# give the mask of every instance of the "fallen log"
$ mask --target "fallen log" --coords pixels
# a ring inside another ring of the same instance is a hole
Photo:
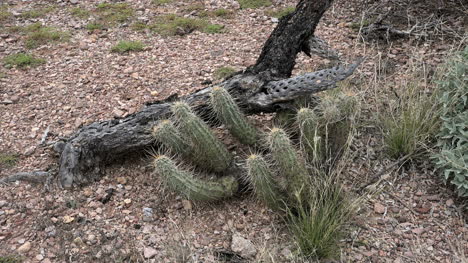
[[[245,113],[252,114],[263,112],[273,112],[293,101],[299,97],[335,87],[335,84],[351,75],[360,62],[359,61],[349,66],[340,66],[290,78],[298,52],[312,52],[317,47],[307,48],[313,41],[309,41],[322,15],[331,4],[332,0],[301,0],[293,13],[282,18],[266,43],[256,64],[220,83],[203,89],[181,98],[199,111],[208,111],[209,94],[213,86],[221,86],[227,89],[244,107]],[[175,98],[169,99],[148,104],[140,111],[124,118],[92,123],[79,129],[64,142],[60,142],[53,147],[60,153],[59,168],[58,173],[61,185],[66,188],[89,183],[100,178],[103,173],[103,166],[110,163],[117,158],[136,152],[143,152],[154,144],[151,134],[152,127],[161,120],[169,118],[171,114],[170,107]]]

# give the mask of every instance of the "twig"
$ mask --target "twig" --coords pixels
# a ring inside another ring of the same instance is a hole
[[[42,183],[46,183],[48,178],[49,178],[50,174],[49,172],[41,171],[35,171],[33,172],[22,172],[14,174],[13,175],[2,178],[0,178],[0,184],[4,184],[11,183],[18,181],[25,181],[36,184]]]

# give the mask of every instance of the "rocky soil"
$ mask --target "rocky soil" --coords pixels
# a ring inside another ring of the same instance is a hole
[[[236,1],[204,1],[206,10],[226,8],[234,12],[234,17],[207,17],[211,22],[224,25],[228,32],[217,34],[209,34],[195,31],[185,36],[163,36],[149,31],[137,32],[130,25],[136,21],[147,21],[160,14],[176,12],[189,17],[197,16],[196,12],[186,12],[186,7],[201,1],[178,1],[165,5],[156,5],[148,0],[126,1],[136,11],[131,20],[103,30],[90,31],[85,28],[92,18],[78,18],[70,14],[71,8],[95,9],[96,0],[28,1],[7,0],[8,11],[13,15],[1,23],[0,30],[0,59],[18,52],[28,52],[46,60],[45,64],[25,69],[0,67],[0,152],[18,155],[18,161],[13,165],[0,164],[0,178],[17,172],[54,169],[58,159],[50,147],[54,141],[70,134],[79,127],[95,121],[124,117],[136,111],[145,104],[175,94],[186,94],[201,88],[206,81],[214,81],[213,73],[219,67],[230,66],[240,70],[254,63],[263,44],[278,21],[266,15],[265,11],[273,8],[241,9]],[[193,203],[163,189],[152,171],[150,154],[145,154],[143,158],[135,156],[107,168],[105,178],[81,189],[65,190],[50,182],[47,189],[41,185],[18,182],[0,185],[0,256],[20,255],[27,262],[293,262],[295,247],[290,233],[280,217],[249,195],[244,194],[221,203],[207,204]],[[409,78],[409,71],[434,71],[450,52],[466,44],[468,7],[455,1],[433,6],[418,2],[409,11],[427,17],[435,13],[443,22],[440,30],[427,30],[428,36],[411,36],[390,41],[362,41],[353,25],[360,22],[362,13],[388,8],[393,2],[365,4],[361,1],[337,1],[324,17],[316,32],[349,62],[358,56],[367,56],[366,60],[347,83],[348,89],[362,99],[362,120],[349,162],[344,174],[350,193],[365,195],[367,199],[349,228],[349,235],[342,241],[341,260],[347,262],[466,262],[468,251],[468,230],[463,204],[433,170],[429,162],[420,162],[385,170],[393,161],[385,156],[381,135],[372,120],[383,97]],[[49,43],[31,50],[25,47],[24,36],[8,29],[37,22],[71,32],[71,40],[61,43]],[[143,51],[125,54],[111,53],[110,48],[121,40],[141,40],[146,46]],[[313,71],[329,62],[314,56],[310,58],[300,55],[295,73]],[[25,11],[54,5],[54,11],[35,18],[21,16]],[[357,189],[375,181],[373,195]],[[296,1],[275,1],[274,8],[289,6]],[[45,130],[49,130],[44,144],[40,144]]]

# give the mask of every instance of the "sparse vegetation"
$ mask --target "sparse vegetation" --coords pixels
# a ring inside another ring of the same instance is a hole
[[[10,153],[4,153],[0,152],[0,167],[11,167],[15,165],[18,160],[18,159],[17,155]]]
[[[113,52],[120,53],[125,53],[132,52],[141,51],[144,49],[144,45],[142,42],[138,41],[119,41],[119,43],[113,47],[112,47],[111,51]]]
[[[102,24],[94,22],[93,22],[86,24],[86,28],[88,31],[101,30],[105,28],[106,27]]]
[[[381,122],[382,129],[384,136],[384,140],[389,156],[396,159],[408,155],[415,159],[420,153],[425,153],[429,142],[433,139],[438,128],[439,120],[438,110],[435,101],[435,96],[429,94],[421,87],[414,83],[410,83],[404,89],[403,93],[399,95],[398,101],[389,102],[389,107],[385,108],[379,117]]]
[[[269,0],[239,0],[240,7],[243,9],[245,9],[249,8],[254,9],[262,7],[271,6],[272,4],[273,3]]]
[[[127,22],[134,14],[134,10],[126,3],[99,3],[97,7],[96,11],[98,15],[98,22],[107,25],[115,25],[121,23]]]
[[[225,32],[225,29],[223,25],[215,24],[210,24],[206,26],[205,26],[203,30],[205,32],[211,34],[221,33]]]
[[[181,17],[174,14],[168,14],[170,15],[161,16],[156,19],[155,23],[148,25],[151,30],[162,35],[166,35],[168,36],[175,35],[185,35],[190,33],[196,30],[201,31],[205,31],[211,24],[204,20],[191,18]],[[219,27],[210,27],[209,31],[215,31],[220,30]]]
[[[445,180],[454,185],[459,196],[468,197],[468,138],[467,134],[468,120],[468,102],[467,98],[468,90],[468,82],[467,78],[468,72],[468,48],[454,55],[443,68],[442,75],[437,87],[438,89],[437,100],[438,104],[441,109],[441,116],[442,122],[437,137],[437,151],[433,157],[437,166],[443,175]]]
[[[51,6],[34,9],[27,11],[23,12],[21,15],[21,17],[26,19],[37,18],[44,16],[49,13],[53,11],[56,7],[52,5]]]
[[[227,78],[231,76],[235,73],[237,72],[237,70],[231,67],[227,66],[223,67],[222,67],[215,70],[213,74],[215,79],[220,80]]]
[[[8,11],[8,6],[6,5],[0,5],[0,21],[4,21],[11,17],[12,14]]]
[[[78,7],[70,9],[70,13],[74,16],[82,19],[86,19],[86,18],[90,17],[91,14],[90,11],[87,10],[83,8]]]
[[[265,13],[266,13],[266,15],[277,18],[281,18],[282,17],[292,13],[293,11],[294,13],[295,7],[293,6],[289,7],[287,7],[280,9],[267,10]]]
[[[222,8],[214,10],[210,14],[213,16],[220,17],[229,18],[234,16],[234,12],[230,10]]]
[[[50,43],[56,43],[68,41],[70,37],[70,35],[68,32],[60,31],[52,27],[45,27],[40,24],[41,23],[37,23],[27,27],[25,30],[27,32],[25,42],[26,48],[34,48]]]
[[[151,2],[155,5],[163,5],[168,4],[173,2],[173,0],[154,0]]]
[[[45,61],[44,59],[36,58],[32,55],[23,53],[19,53],[17,54],[10,55],[4,58],[4,65],[9,68],[15,66],[19,68],[24,68],[30,66],[35,66],[46,62]]]

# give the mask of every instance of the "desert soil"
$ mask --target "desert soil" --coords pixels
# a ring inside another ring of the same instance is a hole
[[[137,11],[132,21],[102,30],[88,31],[85,27],[89,20],[70,16],[70,9],[77,7],[93,10],[97,2],[89,0],[67,1],[27,1],[7,0],[8,10],[14,15],[2,23],[0,38],[0,58],[19,52],[28,52],[46,60],[45,64],[25,69],[0,67],[0,102],[0,149],[0,153],[13,153],[20,157],[14,166],[0,166],[0,178],[17,172],[54,169],[58,159],[49,146],[39,146],[44,130],[49,129],[46,144],[71,134],[79,127],[97,121],[124,117],[136,111],[145,104],[175,94],[187,94],[203,87],[203,81],[214,80],[213,73],[219,67],[230,66],[240,70],[254,63],[266,39],[276,25],[276,21],[265,14],[266,8],[240,10],[236,1],[205,1],[205,9],[212,10],[222,7],[235,11],[233,18],[209,17],[210,22],[224,25],[228,32],[220,34],[209,34],[196,31],[184,36],[163,36],[150,32],[135,32],[129,25],[137,20],[146,21],[160,14],[177,12],[189,16],[198,15],[182,11],[196,1],[174,1],[168,5],[156,6],[149,0],[125,1]],[[242,195],[218,204],[196,204],[163,190],[157,177],[153,174],[150,155],[146,155],[109,166],[103,179],[80,189],[64,190],[51,181],[49,190],[40,185],[21,182],[0,185],[0,256],[22,255],[25,262],[182,262],[187,259],[197,262],[222,262],[222,256],[230,254],[232,235],[241,235],[256,251],[256,255],[242,262],[292,262],[295,248],[291,235],[280,217],[249,195]],[[385,10],[393,2],[337,1],[325,15],[317,30],[317,35],[323,38],[349,62],[360,56],[368,57],[348,82],[349,90],[362,98],[362,121],[352,148],[353,153],[344,173],[351,186],[349,191],[357,193],[357,188],[381,176],[375,193],[359,192],[367,197],[348,229],[349,234],[341,243],[341,262],[462,262],[468,254],[468,229],[463,213],[463,204],[433,169],[430,162],[420,162],[381,172],[394,161],[386,157],[381,135],[372,120],[382,98],[408,79],[410,71],[433,71],[455,49],[460,48],[466,38],[468,9],[460,0],[425,4],[418,0],[410,11],[425,17],[433,13],[443,20],[444,26],[455,31],[433,32],[427,39],[419,40],[414,36],[390,41],[362,41],[352,24],[361,20],[362,13],[374,6],[374,11]],[[7,30],[14,26],[24,26],[35,22],[69,31],[72,38],[67,42],[46,44],[31,50],[26,48],[21,34]],[[121,40],[141,40],[146,46],[143,51],[125,54],[111,53],[110,48]],[[327,62],[315,56],[310,58],[300,54],[294,74],[313,71]],[[54,11],[37,18],[25,18],[20,15],[26,10],[55,5]],[[296,1],[275,2],[275,8],[293,5]],[[402,28],[407,29],[406,21],[399,21]],[[145,214],[150,207],[153,215]]]

